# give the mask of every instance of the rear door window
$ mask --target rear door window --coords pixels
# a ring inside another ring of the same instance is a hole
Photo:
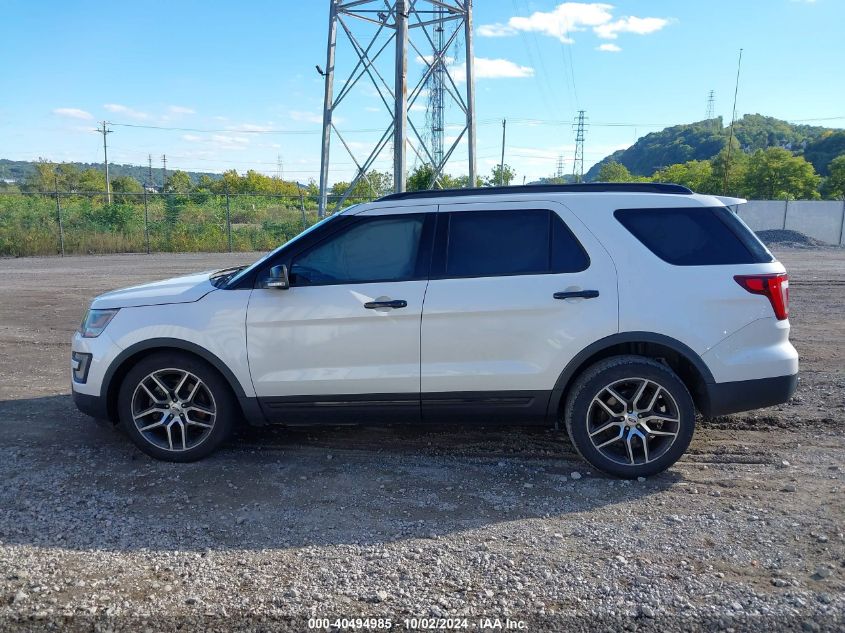
[[[751,231],[729,210],[723,207],[693,207],[689,208],[623,209],[615,211],[615,216],[625,228],[658,257],[671,264],[681,266],[747,264],[772,262],[774,258]]]
[[[478,277],[576,272],[586,269],[589,265],[589,258],[580,244],[559,216],[547,209],[454,212],[449,214],[448,242],[446,249],[445,277]]]

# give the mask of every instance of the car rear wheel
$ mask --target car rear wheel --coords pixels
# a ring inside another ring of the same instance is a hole
[[[236,405],[228,384],[213,368],[203,361],[189,355],[174,352],[155,354],[143,359],[128,372],[121,386],[118,398],[118,406],[120,419],[133,442],[145,453],[158,459],[176,462],[196,461],[208,455],[227,439],[231,432],[236,413]]]
[[[573,385],[565,407],[565,422],[571,441],[583,458],[595,467],[607,473],[625,478],[654,475],[670,467],[684,454],[692,438],[695,424],[695,411],[692,399],[685,385],[669,367],[649,358],[637,356],[619,356],[600,361],[586,370]]]

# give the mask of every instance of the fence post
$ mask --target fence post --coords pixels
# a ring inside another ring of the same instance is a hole
[[[62,257],[66,256],[65,255],[65,250],[63,228],[60,203],[59,198],[58,183],[57,176],[55,178],[55,195],[56,201],[57,219],[59,231],[60,245],[60,252]]]
[[[232,237],[231,228],[230,205],[230,198],[228,188],[227,186],[225,191],[226,201],[226,218],[227,230],[228,250],[231,254],[232,250]]]
[[[307,222],[303,196],[301,188],[297,181],[297,187],[299,194],[301,211],[302,225],[303,230],[307,229]]]
[[[146,252],[149,256],[150,252],[150,241],[148,225],[148,199],[146,185],[143,192],[144,210],[144,228],[145,238]]]
[[[789,204],[789,198],[787,197],[785,204],[783,217],[782,228],[784,230],[786,230],[787,219]]]
[[[843,199],[842,210],[841,220],[840,225],[840,231],[838,244],[841,246],[843,245],[843,233],[845,230],[845,199]]]

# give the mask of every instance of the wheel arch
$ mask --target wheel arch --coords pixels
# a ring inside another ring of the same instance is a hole
[[[570,361],[559,376],[551,395],[547,412],[549,417],[557,423],[570,388],[575,379],[588,367],[598,361],[615,355],[632,354],[647,357],[665,362],[678,375],[689,391],[697,408],[702,411],[708,410],[707,391],[705,385],[715,381],[711,372],[699,355],[687,345],[669,336],[648,332],[627,332],[611,335],[593,343],[585,348]]]
[[[211,365],[223,378],[229,386],[238,403],[244,417],[253,424],[264,424],[265,420],[256,399],[247,396],[240,382],[231,370],[219,357],[197,344],[180,339],[168,338],[154,338],[137,343],[123,350],[110,365],[105,374],[101,389],[101,396],[105,402],[109,420],[118,422],[117,402],[119,390],[124,378],[133,366],[146,357],[157,352],[176,351],[192,355]]]

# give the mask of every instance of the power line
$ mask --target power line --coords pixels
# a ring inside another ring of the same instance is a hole
[[[248,134],[289,135],[300,135],[319,134],[322,132],[318,129],[312,130],[284,130],[267,128],[255,129],[230,129],[194,128],[138,124],[110,122],[110,125],[130,128],[149,129],[167,131],[176,131],[200,133],[225,133]],[[355,130],[345,130],[344,133],[374,133],[383,131],[378,129],[359,129]]]

